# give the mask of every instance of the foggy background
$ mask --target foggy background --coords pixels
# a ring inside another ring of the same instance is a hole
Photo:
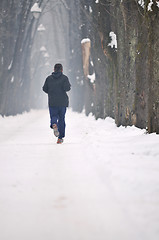
[[[53,68],[56,63],[61,63],[64,69],[64,73],[68,76],[70,81],[73,88],[73,92],[75,92],[77,87],[78,82],[76,83],[77,79],[82,82],[83,75],[82,63],[81,48],[80,44],[81,40],[80,27],[79,17],[74,15],[76,12],[73,7],[75,3],[70,4],[68,5],[66,1],[48,1],[42,13],[38,22],[38,27],[35,34],[35,39],[33,43],[31,59],[32,73],[32,81],[34,90],[37,86],[37,92],[34,92],[34,97],[33,104],[35,104],[35,107],[47,107],[47,97],[41,90],[43,84],[45,79],[49,75],[53,72]],[[74,100],[76,103],[76,98],[78,98],[78,95],[73,97],[74,93],[69,93],[70,100],[70,104],[72,107]],[[83,104],[82,105],[79,110],[82,110]],[[78,5],[78,1],[76,1],[77,6]],[[74,104],[80,104],[79,102]],[[74,59],[74,55],[76,54]],[[79,69],[75,71],[75,69]],[[39,86],[37,85],[39,82]]]

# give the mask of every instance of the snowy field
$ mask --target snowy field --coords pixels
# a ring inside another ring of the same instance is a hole
[[[95,121],[92,116],[87,117],[83,114],[74,113],[69,110],[66,116],[67,128],[64,144],[58,146],[49,125],[49,116],[47,110],[40,110],[13,117],[0,118],[0,240],[7,240],[159,240],[159,135],[153,134],[148,135],[142,130],[132,127],[116,127],[112,119],[101,120]]]

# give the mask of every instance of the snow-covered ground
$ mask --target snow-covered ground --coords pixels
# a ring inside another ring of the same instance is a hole
[[[66,116],[67,128],[65,142],[61,145],[56,145],[56,140],[49,126],[49,116],[47,110],[40,110],[13,117],[0,118],[0,240],[7,240],[127,240],[159,240],[159,136],[155,134],[148,135],[142,130],[132,127],[116,127],[112,119],[101,120],[95,121],[92,116],[87,117],[83,114],[74,113],[69,110]]]

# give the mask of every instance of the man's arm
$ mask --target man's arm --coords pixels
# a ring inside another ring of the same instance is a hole
[[[44,84],[43,88],[42,88],[45,93],[48,93],[48,89],[47,78]]]
[[[70,90],[71,89],[71,85],[67,77],[65,78],[67,79],[65,79],[63,87],[64,91],[66,91],[66,92]]]

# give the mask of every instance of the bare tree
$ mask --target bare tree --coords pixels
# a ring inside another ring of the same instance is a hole
[[[90,1],[86,5],[84,0],[81,4],[82,10],[87,18],[87,27],[92,43],[91,51],[96,75],[95,89],[96,87],[95,98],[95,114],[97,118],[99,117],[104,118],[108,116],[114,117],[118,126],[123,125],[125,126],[133,124],[141,128],[147,128],[149,132],[155,132],[159,133],[159,98],[159,86],[158,81],[159,77],[158,72],[158,57],[159,41],[158,39],[159,27],[157,23],[159,19],[159,9],[155,0],[153,1],[153,5],[151,6],[149,1],[145,1],[143,6],[140,6],[137,0],[131,1],[126,0],[120,1],[111,0]],[[117,48],[111,44],[111,34],[115,34],[117,41]],[[92,11],[85,11],[89,8]]]

